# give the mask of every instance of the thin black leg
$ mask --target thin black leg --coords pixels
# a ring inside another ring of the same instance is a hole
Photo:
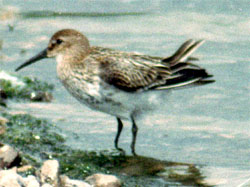
[[[120,151],[124,153],[126,152],[122,149],[118,147],[119,138],[123,128],[123,124],[120,118],[117,117],[118,127],[117,133],[115,139],[114,144],[115,142],[115,148]]]
[[[136,156],[135,149],[136,138],[137,134],[138,128],[133,117],[131,117],[132,123],[132,134],[133,138],[132,136],[131,150],[133,155]]]

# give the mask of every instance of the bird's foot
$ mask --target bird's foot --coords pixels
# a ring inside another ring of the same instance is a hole
[[[133,157],[134,155],[135,157],[138,156],[135,151],[136,150],[132,150]]]
[[[126,154],[126,153],[122,148],[116,147],[116,150],[119,151],[119,152],[121,156],[125,156]]]

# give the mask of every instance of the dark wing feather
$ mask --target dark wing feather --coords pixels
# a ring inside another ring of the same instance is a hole
[[[115,62],[115,58],[108,58],[102,59],[101,64],[101,78],[111,85],[115,86],[116,87],[125,91],[132,92],[140,90],[144,90],[148,89],[156,84],[160,85],[160,82],[164,81],[165,77],[165,76],[169,76],[169,72],[166,70],[167,68],[160,70],[162,68],[158,67],[152,67],[148,66],[145,64],[139,64],[135,63],[139,59],[127,58],[123,57],[122,60],[124,60],[127,62],[120,61],[122,62],[117,63],[117,61],[122,59],[118,59]]]
[[[180,62],[183,62],[187,60],[198,60],[197,58],[191,57],[190,56],[194,51],[204,43],[204,40],[200,40],[196,41],[191,39],[183,43],[179,48],[173,55],[162,60],[163,63],[167,63],[172,64]]]
[[[101,78],[107,82],[107,83],[127,92],[132,92],[142,90],[159,90],[166,89],[183,87],[191,85],[201,85],[214,82],[214,80],[207,80],[213,75],[207,74],[206,70],[187,61],[192,60],[197,60],[197,58],[189,57],[204,41],[201,40],[197,41],[192,40],[188,40],[183,44],[180,47],[173,55],[167,58],[153,57],[145,55],[139,55],[134,53],[130,53],[122,52],[105,48],[95,47],[92,53],[92,57],[96,55],[96,60],[100,61]]]

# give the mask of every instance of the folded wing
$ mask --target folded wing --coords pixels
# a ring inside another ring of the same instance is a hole
[[[189,62],[189,61],[198,59],[189,56],[205,41],[200,40],[200,41],[189,40],[180,46],[180,47],[173,55],[167,58],[152,57],[150,56],[134,54],[135,53],[125,53],[113,51],[112,55],[105,56],[105,55],[98,59],[101,63],[101,77],[109,84],[115,87],[125,91],[130,92],[146,90],[159,90],[182,87],[192,85],[201,85],[214,82],[214,80],[207,79],[213,76],[207,73],[206,70],[196,65]]]

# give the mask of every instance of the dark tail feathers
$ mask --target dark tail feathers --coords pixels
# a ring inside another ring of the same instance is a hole
[[[165,84],[154,89],[162,89],[175,88],[192,85],[202,85],[210,83],[215,82],[215,80],[207,79],[212,77],[212,75],[208,74],[205,69],[202,68],[197,65],[191,63],[188,61],[194,60],[198,60],[197,58],[191,57],[190,56],[196,49],[204,43],[204,40],[195,41],[193,40],[189,40],[180,46],[180,47],[173,55],[169,57],[162,60],[162,63],[166,64],[169,67],[172,74],[171,76],[167,78]]]

